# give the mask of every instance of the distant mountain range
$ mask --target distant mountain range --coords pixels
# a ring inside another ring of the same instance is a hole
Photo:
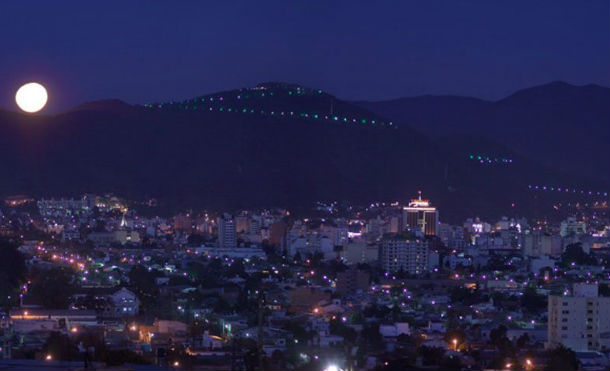
[[[406,201],[420,190],[441,208],[442,220],[458,221],[467,216],[532,215],[545,210],[558,199],[598,200],[583,190],[606,190],[609,182],[594,176],[575,176],[570,167],[546,162],[546,157],[534,156],[506,141],[520,131],[508,125],[515,119],[525,137],[546,134],[536,138],[544,148],[558,148],[547,144],[563,141],[564,131],[574,131],[566,119],[549,129],[546,122],[561,108],[554,104],[554,87],[567,88],[556,84],[522,91],[500,102],[491,103],[467,98],[433,97],[408,98],[390,102],[352,104],[322,91],[284,83],[265,83],[252,88],[239,89],[202,96],[179,102],[162,102],[136,106],[115,100],[86,103],[68,112],[51,116],[0,111],[0,195],[27,194],[37,197],[80,195],[89,192],[113,192],[122,196],[140,198],[154,197],[175,208],[191,207],[229,210],[250,207],[287,207],[293,210],[304,210],[317,201],[332,200],[365,203],[373,201]],[[589,98],[578,95],[558,106],[575,105],[583,108],[580,126],[597,146],[594,151],[608,153],[608,142],[603,146],[597,137],[608,134],[597,130],[603,115],[590,109]],[[464,131],[457,128],[463,123],[454,118],[451,125],[442,117],[482,117],[482,112],[505,111],[482,132],[474,130],[476,119]],[[570,188],[570,193],[546,196],[534,193],[528,186],[545,184]],[[571,152],[585,156],[592,146],[578,144]],[[525,118],[534,126],[530,113],[536,116],[541,127],[526,127]],[[565,151],[561,148],[554,153],[559,158],[565,158]],[[574,88],[587,93],[596,88]],[[452,125],[458,135],[447,135]],[[506,129],[491,135],[498,127]],[[439,123],[426,127],[423,123]]]
[[[521,90],[499,101],[487,101],[474,98],[454,96],[422,96],[375,102],[358,102],[360,106],[396,121],[407,122],[415,129],[433,138],[449,136],[478,136],[501,144],[520,154],[556,169],[606,181],[610,181],[610,89],[596,85],[575,86],[562,82],[554,82],[548,84]]]

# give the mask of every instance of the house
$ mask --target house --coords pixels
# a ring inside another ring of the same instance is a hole
[[[111,299],[114,304],[117,315],[122,316],[133,316],[138,314],[139,310],[139,301],[136,294],[124,287],[110,295]]]
[[[404,322],[398,322],[391,324],[380,324],[379,328],[379,332],[383,338],[394,338],[399,336],[403,334],[410,335],[411,331],[408,323]]]
[[[135,293],[124,287],[118,289],[114,287],[110,288],[89,288],[72,296],[72,307],[75,309],[86,309],[95,310],[101,316],[108,317],[121,316],[136,316],[139,312],[139,301]]]
[[[98,325],[96,312],[92,310],[60,310],[36,308],[30,308],[26,309],[20,308],[10,310],[9,317],[16,329],[21,328],[25,332],[40,330],[54,330],[62,328],[70,329],[74,327],[78,327],[82,326],[87,327]]]

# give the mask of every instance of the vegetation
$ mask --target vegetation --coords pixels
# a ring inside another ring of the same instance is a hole
[[[25,262],[23,257],[13,242],[5,239],[0,239],[0,307],[7,309],[10,305],[14,303],[19,294],[19,289],[21,285],[25,280],[26,270]]]

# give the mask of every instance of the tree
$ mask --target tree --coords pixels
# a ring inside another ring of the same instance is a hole
[[[200,234],[197,234],[193,233],[189,235],[187,239],[187,242],[189,246],[199,246],[205,243],[206,242],[206,238]]]
[[[381,335],[379,331],[379,323],[373,323],[369,325],[365,325],[362,331],[362,338],[367,342],[373,347],[381,347],[383,344],[383,340]]]
[[[236,259],[225,269],[224,274],[225,277],[230,278],[237,276],[244,278],[247,278],[248,276],[245,271],[245,267],[243,263],[243,259]]]
[[[11,302],[19,295],[19,288],[25,280],[26,268],[24,259],[21,253],[17,249],[16,245],[12,242],[5,239],[0,239],[0,307],[6,307],[11,306]]]
[[[30,272],[31,282],[28,293],[37,303],[48,309],[66,309],[69,307],[71,295],[73,294],[75,288],[73,284],[73,271],[65,267],[58,267],[47,270],[34,269]]]
[[[592,265],[597,263],[594,257],[584,252],[581,243],[576,243],[567,246],[564,252],[561,257],[561,265],[565,267],[569,267],[573,263],[577,265]]]
[[[451,302],[454,304],[462,304],[466,306],[475,304],[481,301],[479,296],[478,296],[476,291],[469,289],[461,287],[456,287],[451,290],[450,294]]]
[[[42,349],[44,355],[49,355],[55,360],[67,361],[79,359],[78,350],[75,343],[73,343],[67,335],[57,332],[52,332],[46,342]]]
[[[134,265],[128,274],[130,285],[138,296],[139,300],[140,300],[142,309],[146,312],[153,309],[158,303],[158,296],[159,292],[156,283],[156,278],[162,276],[162,273],[155,271],[150,271],[145,267],[141,265]]]
[[[422,362],[424,366],[433,366],[438,365],[440,361],[443,357],[445,353],[445,349],[438,347],[420,346],[417,351],[418,356],[422,356]]]
[[[199,263],[188,263],[187,267],[188,275],[192,277],[196,283],[204,288],[209,288],[218,286],[218,282],[221,274],[214,270],[210,269],[211,263],[207,266],[203,264]],[[214,262],[218,261],[215,258]]]
[[[357,331],[352,328],[347,326],[338,318],[330,321],[330,327],[329,329],[331,333],[337,335],[342,336],[346,342],[351,344],[355,343],[357,336]]]
[[[546,365],[545,370],[551,371],[560,370],[570,371],[574,370],[578,370],[579,364],[578,360],[574,351],[561,345],[560,346],[551,350],[547,352],[548,361]]]
[[[442,357],[439,363],[440,369],[445,370],[461,370],[462,368],[461,362],[459,358],[454,356],[446,356]]]
[[[539,295],[534,288],[528,287],[524,291],[520,301],[522,308],[529,312],[538,313],[545,310],[547,307],[547,298],[543,295]]]
[[[527,333],[523,333],[517,340],[517,345],[520,349],[525,347],[529,343],[530,339],[528,334]]]
[[[498,350],[503,353],[507,352],[511,348],[511,343],[507,336],[507,328],[503,325],[501,325],[497,328],[491,330],[490,335],[491,344],[495,345]]]
[[[284,329],[292,334],[292,336],[300,342],[306,344],[306,343],[313,338],[313,332],[308,332],[302,324],[298,321],[289,321],[284,325]]]

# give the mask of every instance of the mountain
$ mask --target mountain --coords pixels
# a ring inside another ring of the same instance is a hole
[[[488,140],[469,137],[446,141],[441,138],[433,140],[403,122],[391,121],[362,107],[342,100],[322,91],[284,83],[265,83],[253,87],[211,94],[179,102],[162,102],[136,106],[113,100],[85,104],[58,115],[29,115],[0,111],[0,172],[4,175],[0,187],[0,195],[27,194],[37,197],[74,196],[89,192],[102,193],[109,192],[136,199],[155,197],[174,208],[190,207],[228,210],[249,207],[287,207],[292,210],[307,209],[316,201],[346,201],[364,204],[373,201],[406,201],[421,190],[441,209],[443,220],[459,221],[468,216],[496,216],[507,213],[530,214],[553,203],[555,198],[534,202],[530,184],[551,184],[599,187],[601,182],[584,180],[553,170]]]
[[[575,86],[560,81],[521,90],[503,99],[494,102],[472,98],[453,96],[423,96],[376,102],[358,102],[360,106],[396,121],[407,122],[415,129],[434,138],[453,135],[480,136],[499,143],[525,156],[561,171],[588,176],[609,182],[610,175],[610,89],[595,85]]]

